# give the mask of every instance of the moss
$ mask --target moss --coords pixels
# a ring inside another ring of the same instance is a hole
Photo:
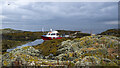
[[[8,62],[4,60],[3,62],[4,66],[7,66],[9,63]]]
[[[70,61],[69,64],[70,67],[72,67],[76,65]]]
[[[17,46],[19,46],[28,42],[31,42],[29,41],[21,41],[9,40],[2,40],[2,51],[4,51],[7,52],[5,50],[16,47]],[[3,52],[3,53],[4,53],[5,52]]]
[[[43,65],[49,65],[49,63],[47,62],[42,62]]]
[[[3,55],[9,53],[7,52],[2,52]]]
[[[69,53],[69,57],[73,57],[73,53]]]
[[[80,60],[78,59],[73,60],[76,62]]]
[[[31,46],[27,46],[22,48],[23,49],[25,49],[25,50],[29,48]]]
[[[69,38],[63,38],[61,39],[57,39],[46,41],[39,45],[35,46],[32,46],[36,49],[39,49],[43,52],[41,53],[46,56],[50,54],[57,55],[57,51],[59,47],[58,47],[61,42],[67,40]]]
[[[12,59],[16,58],[12,56],[11,59]]]

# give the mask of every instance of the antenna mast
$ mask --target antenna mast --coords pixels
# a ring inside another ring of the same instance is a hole
[[[49,30],[52,31],[52,29]]]
[[[42,28],[42,32],[44,32],[44,28]]]

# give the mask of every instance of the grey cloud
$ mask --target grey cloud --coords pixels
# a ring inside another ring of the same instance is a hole
[[[8,18],[3,19],[3,23],[7,22],[12,22],[21,24],[22,26],[24,25],[23,29],[30,29],[29,27],[27,27],[27,26],[31,25],[35,25],[31,29],[32,30],[37,29],[37,27],[34,27],[36,25],[40,25],[40,27],[39,28],[46,27],[46,26],[50,28],[51,27],[56,29],[60,28],[69,29],[74,29],[78,30],[85,29],[85,30],[90,29],[94,29],[93,27],[100,30],[112,28],[116,27],[118,25],[110,26],[108,24],[106,28],[106,24],[103,22],[113,21],[117,21],[118,17],[118,9],[117,2],[71,2],[73,3],[65,2],[60,3],[56,2],[31,2],[31,3],[24,5],[18,5],[13,3],[14,6],[16,6],[16,8],[14,7],[9,8],[8,6],[3,7],[3,14],[1,14],[7,17]],[[8,27],[8,26],[12,28],[14,26],[10,26],[13,24],[11,23],[11,25],[7,25],[3,24],[4,27]],[[102,27],[97,28],[98,25]],[[16,28],[20,28],[20,26]],[[26,25],[26,27],[24,26]]]

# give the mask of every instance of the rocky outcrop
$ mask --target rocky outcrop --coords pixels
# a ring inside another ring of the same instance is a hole
[[[41,51],[37,50],[30,46],[26,46],[28,47],[18,48],[20,49],[15,49],[8,53],[4,54],[2,58],[3,62],[3,65],[7,66],[5,65],[10,66],[16,62],[14,61],[21,61],[23,65],[24,64],[29,64],[29,62],[32,62],[34,60],[38,60],[37,56],[38,57],[42,58],[44,56],[41,55]]]
[[[25,65],[32,66],[37,65],[35,66],[48,65],[68,65],[85,66],[117,66],[119,65],[118,61],[120,61],[120,58],[118,54],[118,45],[120,45],[120,37],[110,36],[100,35],[96,35],[98,36],[88,36],[80,38],[75,38],[77,39],[63,41],[61,44],[59,44],[57,51],[57,55],[55,55],[51,54],[47,56],[41,54],[42,50],[39,50],[34,48],[30,46],[25,47],[18,49],[16,49],[8,53],[4,54],[2,58],[3,64],[5,66],[9,66],[18,64],[18,60],[20,64],[18,65]]]
[[[106,58],[105,60],[106,57],[109,61],[106,65],[108,64],[109,65],[118,65],[117,61],[119,61],[119,59],[116,59],[118,58],[114,56],[118,56],[118,45],[120,45],[120,41],[119,40],[120,38],[118,37],[110,36],[98,35],[96,36],[88,36],[81,38],[77,38],[71,41],[72,40],[69,40],[62,42],[58,50],[59,55],[55,57],[57,57],[59,60],[63,61],[61,60],[67,60],[65,61],[69,60],[72,61],[77,65],[81,65],[79,66],[84,65],[82,66],[87,65],[103,65],[102,62],[105,62]],[[112,50],[112,51],[110,50],[111,48]],[[113,63],[115,64],[112,64]]]

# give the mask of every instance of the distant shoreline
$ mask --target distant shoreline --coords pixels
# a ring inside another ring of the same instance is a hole
[[[57,29],[55,30],[60,30],[73,31],[81,31],[83,33],[87,33],[98,34],[105,31],[109,30],[111,29],[100,29],[102,30],[98,29],[92,30],[91,29],[87,30],[88,29],[75,30],[63,29]],[[2,28],[5,29],[9,29],[22,31],[31,32],[42,32],[42,29],[38,30],[28,30],[22,29],[10,28]],[[48,29],[47,29],[43,31],[45,31],[46,32],[50,30]],[[118,28],[110,28],[113,29],[120,29]],[[1,28],[0,30],[2,30]],[[53,28],[53,30],[54,30],[54,29]]]

